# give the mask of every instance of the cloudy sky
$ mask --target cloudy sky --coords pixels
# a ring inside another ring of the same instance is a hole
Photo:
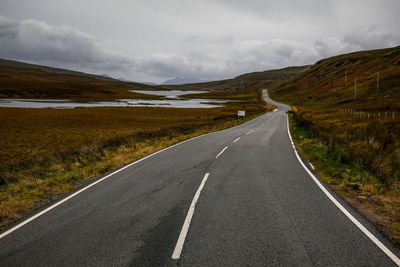
[[[296,65],[311,64],[322,58],[346,52],[400,45],[400,0],[394,0],[249,0],[91,0],[0,0],[0,57],[100,74],[106,73],[114,77],[143,82],[162,82],[167,79],[178,77],[209,80],[233,77],[243,73]]]

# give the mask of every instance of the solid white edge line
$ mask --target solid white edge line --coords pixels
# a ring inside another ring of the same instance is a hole
[[[377,238],[364,226],[334,198],[332,195],[321,183],[314,175],[306,166],[303,162],[298,154],[296,149],[293,144],[293,140],[290,133],[289,126],[289,117],[287,114],[287,131],[295,153],[298,160],[302,166],[313,180],[318,186],[333,203],[353,222],[362,232],[382,250],[396,265],[400,266],[400,259],[391,251]]]
[[[195,139],[220,132],[237,128],[256,120],[265,114],[263,114],[250,120],[242,124],[237,125],[233,127],[214,132],[212,132],[197,136],[183,141],[155,152],[145,157],[131,163],[121,168],[90,184],[74,193],[47,208],[16,225],[8,230],[0,234],[0,239],[1,239],[18,229],[53,209],[70,199],[81,193],[86,190],[98,183],[99,183],[117,173],[123,170],[144,160],[153,156],[166,150],[182,144]]]
[[[253,130],[250,131],[245,134],[248,135],[252,133],[253,132],[255,131]]]
[[[240,141],[240,137],[239,137],[232,142],[236,143],[239,139]]]
[[[222,151],[215,157],[218,158],[228,147],[228,146],[222,149]]]
[[[194,212],[196,204],[198,200],[205,183],[208,179],[209,173],[206,173],[197,191],[196,192],[194,197],[192,201],[186,217],[183,225],[178,239],[174,250],[171,258],[176,260],[179,259],[182,251],[183,247],[188,231]]]

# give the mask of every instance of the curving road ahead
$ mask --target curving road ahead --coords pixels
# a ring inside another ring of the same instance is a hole
[[[279,110],[268,113],[240,126],[202,136],[177,145],[132,164],[111,175],[106,176],[62,202],[53,206],[6,232],[0,234],[0,266],[107,266],[111,265],[152,266],[310,266],[395,266],[399,251],[368,222],[332,192],[314,179],[298,160],[287,131],[287,106],[276,103]],[[266,100],[273,103],[264,91]]]

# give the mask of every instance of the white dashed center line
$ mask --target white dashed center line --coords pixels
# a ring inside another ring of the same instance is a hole
[[[255,131],[253,130],[250,131],[245,134],[248,135],[252,133],[253,132]]]
[[[200,195],[205,183],[208,179],[209,173],[206,173],[197,191],[196,192],[194,197],[192,201],[185,220],[183,225],[177,242],[174,251],[171,258],[176,260],[179,259],[181,254],[188,230],[194,213],[195,207]]]
[[[233,141],[235,143],[241,138],[239,137]]]
[[[217,158],[229,147],[225,147],[216,157]]]

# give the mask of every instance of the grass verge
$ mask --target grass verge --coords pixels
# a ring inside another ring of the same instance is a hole
[[[238,125],[263,113],[274,109],[273,105],[263,102],[258,91],[251,91],[253,101],[232,102],[228,107],[208,109],[195,109],[132,107],[79,108],[66,110],[46,109],[34,109],[0,108],[0,230],[4,228],[40,207],[53,201],[61,195],[71,191],[80,186],[83,181],[98,176],[157,151],[192,137]],[[244,119],[237,119],[237,110],[245,110],[248,116]]]
[[[360,167],[348,152],[338,144],[333,146],[327,143],[314,132],[311,127],[300,122],[295,116],[294,112],[289,112],[290,124],[290,130],[299,152],[305,156],[315,167],[321,179],[326,183],[336,192],[372,222],[378,225],[383,232],[396,243],[400,245],[400,206],[399,191],[394,188],[388,189],[384,182]]]

